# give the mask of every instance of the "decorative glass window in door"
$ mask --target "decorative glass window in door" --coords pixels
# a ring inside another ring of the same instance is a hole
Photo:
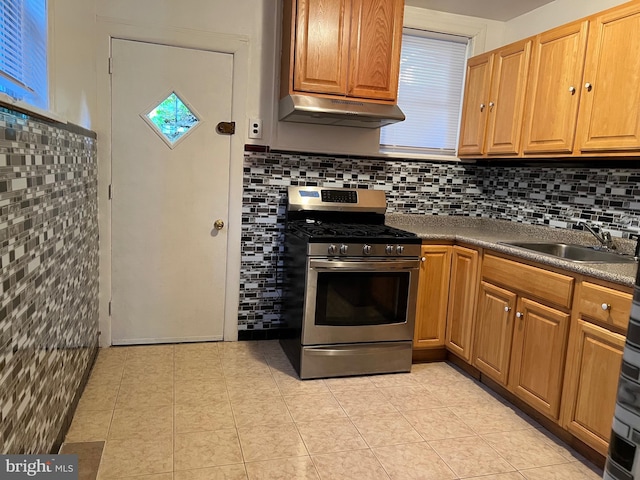
[[[151,109],[141,116],[164,141],[172,149],[189,133],[200,123],[200,118],[188,104],[184,102],[176,92],[172,91],[167,97]]]

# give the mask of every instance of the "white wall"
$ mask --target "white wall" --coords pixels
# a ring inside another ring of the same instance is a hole
[[[582,18],[609,8],[627,2],[618,0],[556,0],[537,9],[506,22],[505,35],[505,43],[510,43],[545,31],[575,20]]]
[[[73,0],[49,0],[50,26],[50,53],[49,58],[51,86],[50,91],[52,101],[51,109],[70,122],[91,129],[96,129],[95,118],[97,111],[95,55],[94,37],[95,33],[95,5],[93,1]]]

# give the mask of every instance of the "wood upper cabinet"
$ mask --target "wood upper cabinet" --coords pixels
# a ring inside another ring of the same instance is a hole
[[[295,29],[295,40],[293,72],[293,90],[298,91],[334,94],[345,94],[347,90],[347,79],[351,15],[350,0],[297,0],[297,11]]]
[[[466,73],[466,80],[464,92],[458,151],[458,155],[481,155],[484,150],[484,144],[488,111],[489,93],[493,60],[493,54],[485,54],[468,59]]]
[[[404,4],[403,0],[285,0],[281,96],[298,92],[328,95],[349,96],[373,101],[394,102],[397,96]]]
[[[482,280],[480,286],[473,352],[473,365],[490,377],[501,384],[506,385],[508,376],[509,362],[511,354],[512,337],[515,317],[516,297],[515,293],[498,287]]]
[[[451,276],[449,286],[449,293],[445,340],[446,347],[451,351],[468,362],[471,361],[472,336],[474,324],[474,318],[478,287],[479,259],[479,251],[458,246],[454,246],[452,250],[451,267]]]
[[[452,246],[423,245],[421,252],[421,264],[419,276],[419,287],[417,304],[414,343],[414,348],[440,347],[444,345],[449,289],[450,267]]]
[[[546,153],[550,152],[569,153],[573,150],[579,103],[583,88],[581,88],[589,22],[582,21],[563,26],[537,36],[533,44],[531,65],[527,90],[523,132],[523,153]]]
[[[620,151],[640,149],[640,54],[640,2],[631,2],[624,6],[612,9],[593,19],[589,28],[588,47],[584,72],[579,115],[577,152]]]
[[[567,430],[603,455],[607,454],[612,422],[617,395],[617,388],[622,360],[625,337],[578,318],[572,326],[569,344],[567,368],[563,396],[563,425]]]
[[[518,303],[514,329],[513,343],[509,379],[509,389],[539,411],[556,420],[559,416],[565,360],[565,356],[570,315],[522,297]]]
[[[482,154],[494,155],[515,154],[519,153],[522,128],[522,119],[531,46],[531,40],[524,40],[492,52],[468,60],[458,151],[459,156],[471,155],[476,156]]]
[[[524,104],[530,58],[531,40],[525,40],[500,49],[494,55],[493,69],[490,95],[486,147],[487,154],[519,154],[520,148]]]
[[[399,74],[402,36],[404,4],[404,0],[351,0],[351,28],[349,58],[349,78],[347,95],[352,97],[388,100],[394,101],[397,97]]]

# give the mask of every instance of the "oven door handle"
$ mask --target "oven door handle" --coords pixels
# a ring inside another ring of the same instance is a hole
[[[384,271],[413,270],[419,268],[420,262],[417,260],[391,261],[338,261],[316,260],[310,260],[309,267],[315,270],[322,270],[327,271],[338,270],[369,271]]]

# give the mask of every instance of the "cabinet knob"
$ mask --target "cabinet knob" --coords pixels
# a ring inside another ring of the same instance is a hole
[[[511,311],[511,307],[507,306],[505,306],[504,309],[505,312],[509,312]]]
[[[601,306],[602,310],[607,311],[609,311],[611,309],[611,305],[606,303],[603,303]]]
[[[586,84],[585,82],[585,88],[587,91],[591,91],[593,87],[591,83],[587,82]]]
[[[490,111],[492,111],[494,106],[495,106],[495,103],[493,102],[489,102],[489,107]]]
[[[426,261],[426,257],[421,257],[421,262],[425,262]]]
[[[517,312],[516,315],[517,318],[522,318],[524,317],[524,313],[520,312]]]
[[[569,91],[573,96],[576,92],[576,88],[574,86],[571,86],[569,87]]]
[[[481,103],[480,106],[480,111],[483,112],[485,108],[485,104],[483,103]]]

